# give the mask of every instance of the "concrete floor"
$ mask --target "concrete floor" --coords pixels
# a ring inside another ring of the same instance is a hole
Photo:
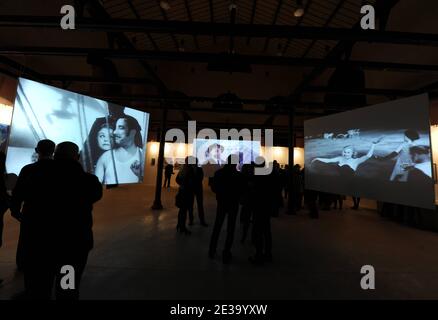
[[[158,212],[150,210],[154,188],[138,185],[105,190],[104,198],[95,207],[94,221],[95,247],[90,255],[81,290],[81,299],[321,299],[409,299],[438,298],[438,234],[411,228],[380,218],[375,211],[369,209],[322,212],[319,220],[310,220],[305,211],[297,216],[282,215],[273,220],[274,263],[263,267],[254,267],[246,260],[254,251],[249,243],[239,244],[240,230],[237,231],[233,252],[234,260],[231,265],[223,265],[219,257],[213,261],[207,258],[208,244],[214,218],[215,200],[211,192],[206,192],[206,213],[210,225],[207,229],[195,224],[191,237],[177,234],[175,230],[177,211],[174,205],[175,190],[163,190],[163,203],[166,209]],[[15,272],[15,252],[17,239],[18,225],[8,214],[5,218],[4,242],[0,252],[0,278],[5,279],[0,289],[0,299],[7,299],[23,290],[22,275]],[[367,264],[373,265],[376,271],[376,289],[365,291],[360,288],[360,267]]]

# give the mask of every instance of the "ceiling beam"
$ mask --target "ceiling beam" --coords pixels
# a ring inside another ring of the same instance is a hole
[[[190,5],[188,0],[184,0],[184,2],[186,9],[187,15],[190,22],[193,22],[193,18],[192,17]],[[195,44],[196,49],[198,50],[200,49],[198,40],[196,35],[193,35],[193,39]]]
[[[308,1],[305,8],[304,9],[305,14],[300,17],[299,18],[296,24],[296,26],[300,26],[303,21],[305,17],[307,12],[309,12],[310,7],[312,3],[312,0],[308,0]],[[286,55],[288,49],[290,45],[293,40],[294,39],[288,38],[286,44],[282,50],[282,55]]]
[[[132,12],[137,19],[141,19],[141,17],[135,7],[132,1],[133,0],[127,0],[129,6]],[[145,33],[145,34],[149,41],[151,43],[155,50],[159,51],[159,48],[155,41],[152,37],[150,33]]]
[[[304,39],[360,41],[374,43],[382,43],[427,46],[438,46],[438,34],[433,34],[371,30],[366,30],[350,28],[336,28],[278,25],[235,24],[225,23],[197,22],[128,19],[110,18],[112,19],[78,18],[76,22],[76,29],[67,32],[84,31],[113,32],[142,32],[176,34],[205,35],[227,36],[254,37],[263,38],[267,37]],[[19,28],[23,27],[40,28],[54,28],[64,33],[59,27],[60,17],[30,16],[0,16],[0,27],[8,27]]]
[[[156,3],[160,10],[162,16],[164,20],[164,21],[169,22],[169,20],[166,11],[161,7],[160,2],[159,0],[156,0]],[[170,35],[174,43],[176,49],[177,51],[180,47],[180,45],[178,41],[173,33],[170,34]]]
[[[327,20],[323,26],[324,27],[328,27],[332,21],[336,16],[347,0],[340,0],[339,2]],[[306,49],[303,55],[302,56],[303,58],[306,57],[311,50],[315,44],[317,40],[312,40],[312,41],[308,47]]]
[[[185,52],[173,52],[157,51],[122,49],[118,50],[95,48],[42,47],[0,47],[0,54],[9,56],[20,55],[70,56],[85,57],[92,53],[106,58],[121,59],[141,59],[154,60],[177,61],[200,63],[207,63],[220,61],[227,62],[264,65],[293,66],[302,67],[311,67],[324,65],[324,68],[337,67],[341,65],[349,65],[358,66],[367,70],[395,71],[404,72],[438,72],[438,65],[432,65],[401,63],[369,61],[353,60],[343,61],[334,58],[330,59],[303,58],[253,55],[203,53]]]
[[[75,75],[60,75],[40,74],[38,79],[30,75],[31,79],[54,82],[78,82],[102,84],[113,84],[140,85],[142,86],[155,84],[152,80],[148,79],[127,77],[115,79],[109,79],[105,78]],[[311,86],[305,89],[306,92],[333,93],[344,94],[363,94],[379,96],[400,96],[398,97],[410,96],[424,92],[432,91],[438,88],[438,83],[434,83],[417,90],[405,90],[389,89],[369,88],[354,90],[337,89],[320,86]],[[217,98],[211,97],[194,96],[192,97],[166,98],[169,100],[173,100],[175,102],[204,101],[212,102],[217,101]],[[241,99],[244,103],[255,104],[265,104],[270,103],[269,100],[257,99]],[[18,77],[17,73],[13,73],[5,69],[0,69],[0,72],[14,77]],[[0,56],[0,62],[2,57]]]
[[[43,76],[38,72],[11,59],[7,57],[3,56],[0,55],[0,64],[6,65],[7,66],[13,69],[17,72],[19,76],[29,76],[33,78],[38,80],[42,80]]]
[[[214,9],[212,0],[209,0],[209,7],[210,19],[210,23],[212,23],[213,24],[215,20],[214,15]],[[212,35],[213,39],[213,43],[216,44],[216,36],[214,34],[210,34],[208,35]]]
[[[257,0],[253,0],[252,10],[251,12],[250,25],[254,24],[255,15],[257,6]],[[250,43],[251,37],[248,37],[246,43],[246,45],[249,45]]]
[[[277,20],[283,4],[283,0],[278,0],[278,3],[275,11],[274,14],[271,25],[276,25]],[[266,38],[262,52],[265,53],[267,50],[269,45],[270,39],[270,37]]]

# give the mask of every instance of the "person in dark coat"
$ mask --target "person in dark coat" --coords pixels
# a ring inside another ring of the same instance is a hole
[[[253,230],[255,247],[256,251],[254,256],[249,258],[253,264],[261,264],[272,261],[272,246],[271,219],[271,213],[272,207],[278,200],[278,192],[276,184],[277,182],[276,177],[271,174],[267,175],[254,175],[251,187],[251,196],[254,215]],[[256,166],[260,167],[264,167],[265,163],[259,159]]]
[[[298,211],[302,208],[302,201],[304,188],[303,179],[301,171],[301,168],[299,164],[295,164],[293,167],[292,172],[293,178],[292,182],[294,186],[293,191],[294,202],[295,210]]]
[[[271,213],[273,217],[278,217],[280,208],[283,207],[283,198],[282,193],[284,180],[281,171],[280,166],[276,160],[274,160],[272,164],[272,168],[271,177],[273,192],[273,199],[272,204]]]
[[[187,213],[193,211],[193,207],[195,190],[195,171],[193,165],[189,163],[191,163],[190,157],[187,157],[184,164],[176,177],[176,181],[179,186],[179,190],[176,196],[176,205],[179,209],[178,216],[177,231],[190,236],[191,232],[186,228]]]
[[[24,252],[24,277],[27,299],[50,299],[54,282],[56,290],[56,299],[74,300],[79,298],[79,290],[81,278],[87,261],[89,252],[93,246],[92,221],[92,205],[102,197],[102,186],[96,176],[85,172],[79,162],[79,147],[71,142],[63,142],[57,146],[55,153],[54,160],[40,161],[23,168],[13,192],[11,211],[21,221],[22,225]],[[61,281],[64,275],[62,271],[64,266],[72,266],[75,273],[74,289],[62,289]]]
[[[199,219],[201,226],[207,227],[208,225],[205,220],[204,206],[203,199],[203,181],[204,175],[202,167],[198,167],[198,160],[196,157],[196,164],[193,164],[192,166],[194,173],[194,197],[196,200],[197,207]],[[191,210],[189,210],[189,225],[193,225],[194,221],[193,206],[191,206]]]
[[[237,214],[238,213],[240,197],[243,190],[243,183],[241,173],[237,171],[236,167],[238,160],[232,155],[230,155],[227,160],[227,164],[217,171],[216,172],[211,182],[211,189],[216,194],[217,206],[216,217],[211,238],[209,249],[209,257],[213,259],[216,253],[218,239],[225,219],[227,218],[227,232],[225,244],[222,257],[224,263],[229,263],[232,257],[231,248],[233,243]]]
[[[166,188],[170,188],[170,187],[171,176],[174,174],[173,169],[174,168],[173,165],[168,163],[165,167],[165,171],[164,174],[165,178],[163,187]]]
[[[10,198],[7,192],[7,190],[5,180],[6,174],[6,170],[5,166],[6,156],[4,152],[0,151],[0,248],[2,245],[3,221],[3,217],[10,205]],[[0,278],[0,285],[3,281],[2,278],[1,280]]]
[[[38,142],[34,152],[37,156],[37,162],[33,163],[22,168],[16,182],[13,194],[13,196],[15,199],[12,204],[15,204],[16,206],[20,206],[23,201],[24,200],[19,198],[19,191],[21,187],[29,178],[37,168],[42,168],[48,166],[52,163],[53,159],[53,154],[55,150],[55,143],[48,139],[43,139]],[[11,208],[11,215],[15,218],[20,222],[20,230],[16,254],[16,263],[18,271],[24,271],[24,245],[23,228],[25,228],[24,224],[21,221],[21,209],[20,207]]]
[[[254,172],[254,164],[243,164],[241,172],[242,172],[243,190],[241,199],[240,221],[242,228],[242,232],[241,243],[244,243],[246,239],[253,215],[253,210],[251,189],[251,185],[253,180]]]

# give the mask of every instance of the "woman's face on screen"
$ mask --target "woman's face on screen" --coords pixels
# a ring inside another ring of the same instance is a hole
[[[97,140],[98,140],[98,144],[101,149],[105,151],[110,150],[112,145],[111,144],[112,137],[113,131],[112,129],[106,127],[99,129]]]
[[[353,152],[352,148],[345,148],[344,150],[343,148],[342,156],[347,159],[351,159],[353,156]]]

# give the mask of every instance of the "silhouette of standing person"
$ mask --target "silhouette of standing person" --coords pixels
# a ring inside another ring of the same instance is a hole
[[[3,221],[3,217],[10,205],[10,200],[9,196],[7,192],[6,184],[5,182],[6,170],[5,166],[6,156],[4,152],[0,151],[0,248],[2,245]],[[1,280],[0,278],[0,285],[3,281],[2,278]]]
[[[193,167],[194,175],[194,196],[196,199],[198,214],[201,226],[207,227],[208,225],[205,220],[204,206],[203,199],[203,180],[204,176],[203,169],[198,166],[198,160],[196,157],[196,163]],[[191,206],[191,210],[189,210],[189,225],[193,225],[194,221],[193,206]]]
[[[291,171],[289,165],[285,165],[284,170],[284,198],[287,199],[289,195],[290,185],[290,175],[294,173],[292,172]]]
[[[276,160],[274,160],[272,165],[273,169],[271,173],[272,186],[274,194],[273,193],[274,197],[272,202],[272,206],[271,213],[273,217],[278,217],[280,208],[283,206],[283,199],[282,195],[283,183],[283,178],[281,174],[281,171],[280,166]]]
[[[178,174],[176,178],[176,181],[179,186],[178,192],[176,196],[176,204],[179,209],[178,217],[177,230],[179,232],[190,236],[191,232],[186,228],[187,212],[193,211],[194,194],[195,186],[195,174],[193,166],[189,163],[191,163],[190,157],[186,157],[185,162]]]
[[[253,205],[254,217],[253,231],[254,237],[254,241],[256,252],[254,256],[249,258],[252,263],[257,265],[272,261],[272,246],[271,219],[271,214],[272,208],[278,200],[278,192],[276,184],[278,183],[276,177],[271,174],[269,175],[254,175],[251,193],[251,197]],[[264,159],[258,159],[256,166],[261,168],[265,167]]]
[[[216,172],[211,182],[211,189],[216,194],[217,206],[217,211],[209,248],[209,257],[214,258],[220,233],[225,220],[227,217],[227,232],[224,250],[222,255],[223,263],[230,263],[232,256],[231,251],[234,235],[236,220],[239,207],[239,202],[243,187],[241,175],[236,168],[238,161],[235,156],[231,155],[227,159],[227,164],[217,171]]]
[[[247,237],[248,232],[253,214],[253,206],[251,202],[252,201],[251,186],[253,180],[254,172],[254,164],[244,164],[242,167],[242,171],[243,190],[242,194],[241,201],[240,222],[242,226],[242,232],[241,243],[244,243]]]
[[[301,209],[302,208],[303,188],[303,181],[301,172],[301,168],[299,164],[295,164],[292,169],[293,180],[292,182],[294,186],[293,190],[293,194],[294,202],[295,210],[297,211]]]
[[[165,178],[163,187],[166,188],[170,188],[171,176],[174,174],[173,169],[174,168],[173,165],[168,163],[165,167],[165,173],[164,171]]]
[[[359,208],[359,206],[361,198],[359,197],[352,197],[353,204],[353,208],[352,206],[351,209],[356,210],[360,209]]]
[[[54,160],[39,161],[23,168],[13,192],[11,211],[22,221],[23,231],[24,259],[24,279],[27,297],[31,299],[50,299],[53,286],[55,281],[56,293],[56,299],[78,299],[80,282],[87,260],[89,251],[93,248],[92,219],[92,205],[102,197],[102,186],[96,176],[85,172],[79,162],[79,147],[71,142],[63,142],[56,148]],[[74,271],[74,288],[66,289],[61,288],[62,270],[63,266],[71,266]]]
[[[19,271],[24,271],[24,256],[25,254],[24,235],[26,231],[26,224],[21,221],[20,207],[17,207],[23,202],[21,189],[23,184],[26,184],[33,172],[39,168],[44,168],[50,165],[53,160],[53,155],[55,148],[55,143],[49,139],[39,140],[35,149],[35,153],[37,156],[36,162],[33,163],[22,168],[19,175],[14,189],[12,195],[12,200],[11,215],[20,222],[20,230],[16,255],[16,264]]]

